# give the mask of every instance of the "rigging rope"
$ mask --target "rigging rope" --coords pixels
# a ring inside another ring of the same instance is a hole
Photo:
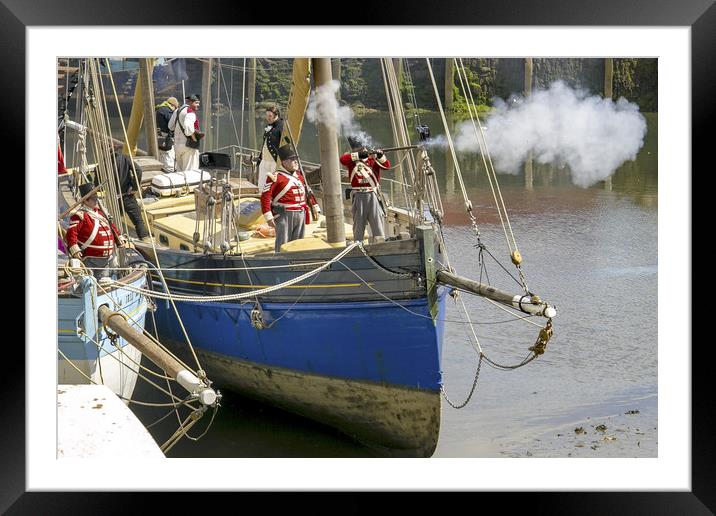
[[[472,204],[469,200],[462,175],[457,157],[452,139],[447,121],[445,115],[430,61],[430,59],[426,58],[429,74],[433,87],[439,112],[443,123],[445,134],[452,157],[455,165],[455,169],[463,196],[466,210],[470,215],[472,212]]]
[[[199,378],[204,378],[203,369],[196,353],[174,302],[169,294],[169,299],[185,339],[196,363],[199,373]],[[121,110],[108,58],[106,64],[109,71],[109,75],[118,111],[125,143],[129,149],[129,142],[123,118],[121,114]],[[149,230],[150,240],[156,264],[160,263],[153,234],[151,230],[152,226],[149,223],[143,204],[141,212],[146,226]],[[130,154],[129,159],[131,166],[131,170],[134,178],[135,184],[140,185],[140,193],[141,191],[141,186],[138,180],[136,170],[133,159]],[[161,271],[158,272],[159,276],[166,291],[169,293],[170,291]]]
[[[530,292],[521,266],[522,257],[519,251],[496,174],[487,145],[483,127],[480,121],[475,102],[467,80],[467,74],[461,57],[460,61],[454,60],[464,95],[475,134],[481,153],[488,179],[501,222],[506,241],[510,252],[510,258],[517,269],[521,280],[521,285],[526,293]],[[511,245],[507,232],[513,240]],[[477,130],[479,126],[479,135]]]
[[[178,294],[166,294],[128,285],[123,286],[128,290],[161,299],[172,299],[182,301],[188,301],[201,303],[212,302],[217,302],[242,299],[270,293],[295,284],[319,273],[327,268],[333,263],[338,261],[356,247],[362,247],[362,243],[357,241],[345,249],[335,257],[317,268],[304,274],[282,283],[254,291],[245,293],[214,296],[194,296]]]

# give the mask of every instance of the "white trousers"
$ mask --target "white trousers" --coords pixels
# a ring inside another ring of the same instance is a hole
[[[184,145],[176,145],[176,164],[175,171],[198,170],[200,164],[199,157],[200,153],[198,149],[193,149]]]
[[[169,151],[165,151],[159,150],[159,160],[162,164],[162,168],[165,172],[170,173],[175,171],[175,164],[176,156],[175,149],[173,146]]]

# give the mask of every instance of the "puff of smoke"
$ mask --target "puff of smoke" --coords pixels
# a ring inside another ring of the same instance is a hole
[[[316,123],[322,123],[332,128],[341,136],[354,136],[361,140],[366,146],[374,146],[371,136],[361,129],[360,125],[356,122],[355,117],[350,107],[345,105],[340,106],[335,95],[340,87],[340,82],[336,80],[332,80],[311,92],[306,113],[306,118],[310,121]]]
[[[633,160],[643,145],[646,132],[646,122],[637,105],[622,98],[616,101],[595,95],[589,96],[586,91],[572,88],[557,80],[546,90],[535,91],[528,99],[512,95],[507,102],[496,98],[495,109],[488,117],[484,125],[487,147],[496,169],[501,172],[518,173],[531,152],[538,163],[557,163],[569,165],[573,181],[578,186],[587,187],[608,177],[627,160]],[[471,121],[458,126],[454,139],[456,150],[480,152],[475,130]]]

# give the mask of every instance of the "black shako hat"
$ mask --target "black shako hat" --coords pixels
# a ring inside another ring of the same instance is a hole
[[[348,136],[347,139],[350,146],[352,150],[358,150],[364,147],[364,143],[362,139],[356,136]]]
[[[278,148],[278,155],[280,160],[283,161],[287,160],[291,158],[297,158],[297,154],[294,150],[293,146],[289,144],[282,146]]]
[[[86,195],[92,190],[95,188],[95,185],[91,183],[86,183],[79,186],[80,199]]]
[[[191,102],[198,101],[200,101],[200,95],[196,94],[193,94],[184,98],[187,100]]]

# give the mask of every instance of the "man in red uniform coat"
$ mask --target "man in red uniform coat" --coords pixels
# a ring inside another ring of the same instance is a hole
[[[262,190],[261,199],[262,212],[268,224],[276,228],[276,235],[275,252],[280,252],[280,248],[283,243],[303,238],[306,224],[311,222],[310,210],[307,201],[307,193],[309,189],[303,174],[299,167],[296,153],[291,145],[285,145],[278,148],[278,155],[281,161],[281,166],[272,174],[268,174]],[[311,197],[310,203],[318,209],[315,198]]]
[[[97,278],[110,277],[113,272],[111,268],[116,262],[114,250],[115,244],[115,233],[119,239],[116,245],[123,246],[127,243],[117,229],[107,218],[103,211],[99,209],[97,192],[85,199],[80,207],[70,218],[70,224],[66,234],[66,241],[69,254],[74,258],[80,258]],[[95,186],[88,183],[79,186],[80,197],[85,197]]]
[[[390,162],[379,148],[373,156],[360,139],[352,137],[348,137],[352,152],[343,154],[340,158],[340,163],[347,167],[351,184],[351,192],[353,227],[353,236],[355,241],[362,241],[364,236],[366,223],[369,223],[373,237],[385,237],[384,222],[385,214],[378,197],[381,170],[386,170],[390,168]]]

